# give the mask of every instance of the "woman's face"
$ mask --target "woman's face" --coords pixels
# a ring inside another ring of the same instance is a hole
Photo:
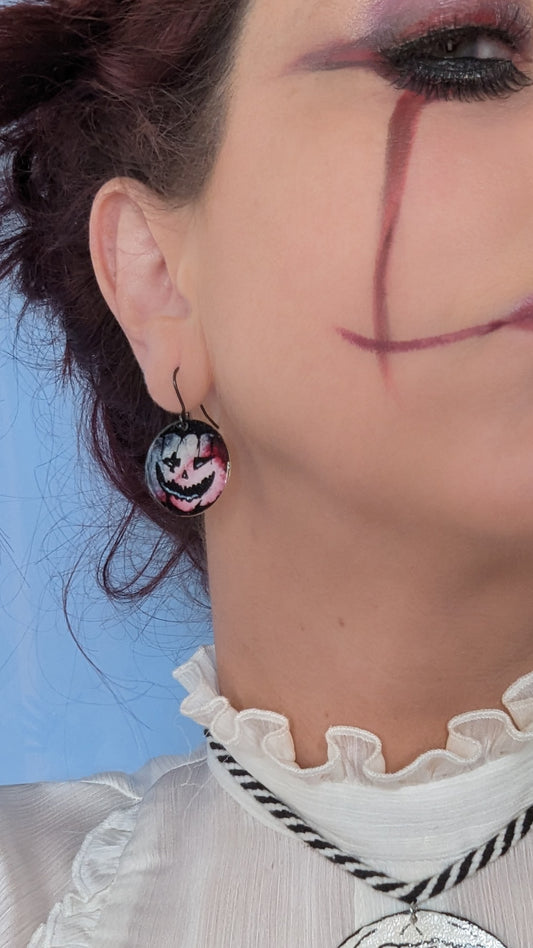
[[[399,523],[406,520],[501,533],[533,530],[533,85],[532,7],[494,0],[255,0],[249,12],[236,62],[225,137],[211,181],[196,209],[196,299],[213,365],[222,423],[240,487],[274,508],[290,511],[303,497],[317,509],[329,508]]]

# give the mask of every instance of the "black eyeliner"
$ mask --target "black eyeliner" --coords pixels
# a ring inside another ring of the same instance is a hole
[[[503,22],[478,24],[453,21],[445,27],[433,28],[415,38],[411,37],[387,48],[378,48],[378,72],[396,88],[411,91],[431,101],[439,100],[480,101],[508,96],[530,85],[533,81],[516,66],[511,57],[522,45],[527,34],[512,10],[511,15],[503,18]],[[454,55],[465,44],[473,46],[480,39],[496,41],[508,49],[510,56],[479,57]]]

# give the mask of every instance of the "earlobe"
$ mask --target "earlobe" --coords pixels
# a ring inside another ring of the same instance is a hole
[[[142,370],[151,396],[156,402],[169,411],[176,411],[172,378],[175,367],[182,366],[181,374],[190,404],[198,404],[205,398],[211,383],[207,354],[200,321],[190,301],[180,289],[180,275],[187,271],[187,264],[189,216],[186,211],[170,210],[160,204],[160,200],[139,183],[116,178],[102,187],[94,202],[90,224],[90,247],[96,277],[105,300],[125,333]]]

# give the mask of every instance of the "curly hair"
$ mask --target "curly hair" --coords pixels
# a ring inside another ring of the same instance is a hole
[[[99,292],[89,254],[88,224],[93,200],[100,187],[115,175],[135,178],[172,203],[188,203],[201,193],[213,167],[224,122],[234,52],[249,0],[22,0],[0,8],[0,279],[8,278],[25,300],[24,309],[40,309],[56,335],[59,326],[64,344],[61,366],[62,376],[80,382],[84,396],[83,418],[90,447],[107,478],[127,498],[128,510],[109,543],[100,581],[109,596],[134,599],[150,592],[185,558],[206,576],[202,518],[172,521],[150,497],[144,481],[144,458],[155,435],[173,419],[152,401],[126,338]],[[158,526],[165,556],[155,575],[148,574],[154,551],[134,579],[118,586],[111,582],[111,564],[138,520],[145,515]]]

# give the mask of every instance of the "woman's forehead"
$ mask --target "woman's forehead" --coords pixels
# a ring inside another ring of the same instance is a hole
[[[263,40],[274,39],[283,44],[284,38],[292,38],[323,32],[327,33],[342,28],[358,33],[371,23],[373,15],[378,13],[381,6],[390,0],[252,0],[246,20],[245,34],[256,37],[259,30]]]

